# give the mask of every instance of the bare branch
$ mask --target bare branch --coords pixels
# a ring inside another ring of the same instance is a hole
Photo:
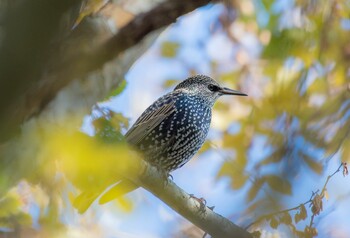
[[[300,209],[302,205],[303,206],[313,202],[314,200],[315,195],[318,195],[319,190],[315,191],[317,192],[312,192],[310,199],[299,205],[294,207],[278,211],[268,214],[264,215],[260,217],[256,220],[244,228],[247,229],[253,225],[258,223],[268,218],[291,211]],[[333,176],[339,172],[340,172],[341,167],[345,166],[344,165],[344,163],[341,163],[337,170],[327,177],[327,178],[320,193],[320,195],[323,199],[326,188],[329,181]],[[312,227],[313,222],[315,214],[313,213],[312,217],[311,218],[309,227]]]
[[[206,206],[202,210],[201,205],[197,199],[194,199],[187,193],[170,180],[164,182],[164,175],[156,168],[150,165],[146,162],[140,159],[134,158],[128,158],[128,164],[133,167],[116,168],[120,174],[143,187],[160,199],[170,207],[198,227],[213,237],[222,238],[231,238],[233,237],[248,238],[254,237],[248,232],[242,228],[236,225],[229,220],[216,213]],[[141,174],[141,176],[137,176],[137,174]]]

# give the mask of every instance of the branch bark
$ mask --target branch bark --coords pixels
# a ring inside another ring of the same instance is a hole
[[[218,238],[230,238],[234,237],[247,238],[253,238],[252,234],[223,217],[205,206],[204,210],[200,208],[200,203],[179,187],[171,180],[164,181],[164,175],[157,169],[138,157],[132,156],[128,158],[128,166],[118,166],[116,173],[118,173],[146,189],[149,191],[165,203],[175,211],[213,237]]]
[[[11,95],[10,100],[2,100],[7,103],[2,103],[0,108],[3,113],[0,118],[0,132],[1,130],[0,140],[5,140],[11,137],[14,132],[18,130],[20,124],[34,115],[42,111],[46,106],[56,95],[62,88],[72,81],[87,75],[95,70],[99,69],[107,62],[116,57],[132,46],[137,44],[148,34],[153,31],[175,22],[178,17],[210,2],[210,0],[176,1],[169,0],[160,4],[146,13],[140,14],[134,18],[131,22],[121,29],[116,35],[112,37],[104,43],[93,48],[87,51],[79,51],[66,57],[62,57],[53,61],[49,60],[51,67],[45,64],[41,70],[41,76],[37,81],[38,75],[37,71],[31,76],[32,70],[23,74],[5,75],[6,85],[10,85],[7,89],[6,95]],[[11,79],[16,76],[16,84],[27,86],[15,91],[11,87]],[[15,69],[15,62],[8,68]],[[45,29],[37,29],[39,32]],[[54,57],[60,54],[53,54]],[[31,81],[27,79],[34,78]],[[74,30],[79,30],[78,27]],[[57,20],[53,22],[57,23]]]
[[[152,166],[146,165],[140,181],[141,185],[146,189],[151,192],[178,213],[187,219],[195,225],[213,237],[218,238],[233,238],[231,237],[250,238],[254,237],[250,233],[233,223],[229,220],[211,210],[206,205],[203,211],[200,209],[200,205],[198,201],[194,199],[187,193],[179,187],[173,182],[168,180],[167,185],[164,185],[164,180],[158,170]]]

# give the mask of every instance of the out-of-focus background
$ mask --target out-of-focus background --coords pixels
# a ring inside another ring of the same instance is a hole
[[[71,206],[75,196],[88,187],[101,186],[111,178],[104,171],[105,158],[86,144],[80,135],[74,136],[79,131],[98,141],[115,147],[116,156],[123,157],[123,148],[118,141],[137,118],[154,100],[173,89],[176,84],[195,73],[209,75],[225,86],[245,92],[250,97],[221,97],[214,107],[211,129],[207,140],[200,152],[185,166],[172,174],[176,184],[187,192],[206,199],[208,206],[215,206],[215,211],[238,225],[251,231],[259,231],[262,237],[350,237],[350,188],[345,163],[350,161],[350,3],[342,0],[277,0],[273,1],[251,0],[217,2],[193,1],[178,3],[168,0],[128,1],[118,0],[64,1],[55,4],[48,1],[18,1],[0,0],[0,78],[1,86],[0,199],[0,237],[202,237],[204,233],[174,211],[152,194],[141,188],[120,199],[102,206],[95,203],[82,215]],[[146,16],[151,25],[135,20]],[[180,18],[169,26],[168,17]]]

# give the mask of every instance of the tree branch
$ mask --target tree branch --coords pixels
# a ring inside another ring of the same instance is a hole
[[[56,59],[51,68],[46,65],[42,70],[42,77],[36,82],[33,81],[32,87],[23,91],[15,92],[8,91],[11,95],[15,94],[14,98],[19,98],[6,107],[7,111],[0,117],[0,126],[1,136],[3,140],[9,138],[19,126],[19,124],[38,113],[51,101],[62,88],[72,81],[85,76],[89,73],[101,68],[107,62],[116,57],[130,47],[137,44],[148,34],[153,31],[168,25],[173,22],[175,22],[178,17],[210,2],[210,0],[203,0],[181,1],[168,0],[160,4],[146,13],[140,14],[134,18],[131,22],[122,28],[119,32],[104,43],[88,50],[70,52],[69,57],[63,57]],[[29,75],[22,75],[16,80],[20,83],[26,80]],[[79,30],[79,26],[74,30]],[[53,55],[57,57],[58,53]]]
[[[201,204],[195,199],[194,199],[187,193],[170,180],[164,181],[164,176],[160,171],[143,160],[132,156],[132,158],[128,158],[128,166],[119,166],[117,172],[127,178],[146,189],[160,199],[175,211],[213,237],[220,238],[230,238],[235,237],[246,238],[250,238],[254,237],[250,233],[233,223],[229,220],[216,213],[209,208],[205,206],[204,211],[201,207]]]

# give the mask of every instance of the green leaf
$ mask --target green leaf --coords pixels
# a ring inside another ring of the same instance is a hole
[[[290,182],[278,176],[274,175],[268,175],[264,177],[269,186],[274,190],[283,194],[291,195],[291,187]]]
[[[125,79],[123,80],[122,80],[120,84],[119,84],[117,88],[110,93],[107,98],[112,97],[114,97],[118,95],[123,92],[127,85],[127,83]]]

